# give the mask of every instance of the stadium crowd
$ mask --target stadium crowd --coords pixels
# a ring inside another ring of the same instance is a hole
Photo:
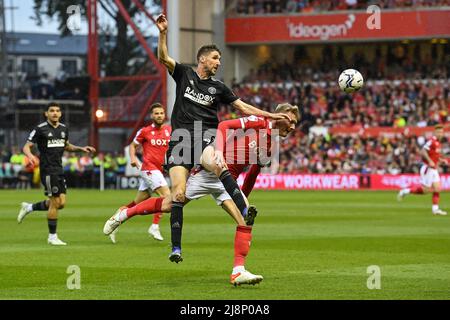
[[[360,173],[385,174],[418,173],[422,162],[420,152],[421,148],[426,141],[424,137],[398,135],[394,137],[381,136],[377,137],[367,137],[343,135],[330,135],[326,130],[306,133],[299,131],[281,142],[279,173]],[[442,165],[442,171],[447,174],[450,169],[448,165]],[[444,142],[443,155],[448,154],[450,150]]]
[[[383,9],[396,9],[429,7],[446,6],[450,5],[450,1],[446,0],[320,0],[322,1],[314,0],[227,0],[228,15],[251,15],[274,14],[312,13],[324,11],[353,10],[364,10],[370,5],[377,5]]]
[[[424,127],[450,121],[450,90],[448,78],[450,74],[450,62],[444,58],[438,59],[433,47],[422,59],[410,57],[400,46],[384,55],[375,53],[375,61],[369,61],[363,53],[356,53],[351,60],[353,65],[368,80],[361,91],[350,95],[342,93],[337,85],[336,80],[344,66],[332,65],[341,59],[331,59],[335,54],[331,48],[324,47],[319,63],[278,63],[272,59],[255,69],[251,69],[241,82],[233,81],[232,88],[239,97],[266,110],[271,110],[280,102],[289,101],[302,107],[304,133],[320,118],[327,127],[346,126],[372,127],[379,126],[395,127],[412,126]],[[227,108],[223,108],[220,113],[221,117],[226,118],[232,116]],[[302,59],[308,59],[307,54],[303,53]],[[324,70],[324,65],[329,70]]]
[[[105,188],[116,188],[117,184],[117,178],[124,175],[127,160],[122,153],[98,153],[92,157],[86,154],[81,154],[65,152],[62,158],[62,163],[68,187],[85,188],[98,188],[100,183],[100,175],[101,165],[104,169]],[[25,155],[19,151],[19,148],[13,147],[11,151],[6,150],[2,147],[0,157],[0,188],[9,188],[26,189],[40,184],[38,166],[32,166]]]

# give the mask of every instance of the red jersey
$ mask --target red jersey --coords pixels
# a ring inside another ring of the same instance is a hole
[[[170,142],[171,129],[170,125],[163,125],[158,129],[153,123],[151,125],[141,128],[137,133],[134,139],[134,143],[142,145],[143,153],[143,163],[141,169],[142,171],[149,170],[160,170],[162,173],[162,165],[164,164],[164,160],[165,154],[168,148],[169,140]]]
[[[441,144],[435,136],[434,136],[429,140],[427,141],[423,148],[427,151],[428,155],[430,158],[435,164],[437,166],[439,162],[441,155]],[[424,162],[428,165],[430,165],[426,159],[424,159]]]
[[[240,165],[245,166],[251,164],[259,164],[264,165],[270,161],[271,149],[271,134],[272,124],[270,120],[262,117],[250,116],[242,118],[220,122],[218,128],[216,138],[216,150],[223,151],[225,160],[228,165]]]

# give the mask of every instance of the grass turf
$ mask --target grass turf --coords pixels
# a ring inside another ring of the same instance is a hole
[[[69,190],[67,206],[60,214],[58,233],[61,239],[69,243],[67,247],[53,247],[46,244],[47,228],[44,212],[33,212],[18,226],[16,219],[20,201],[37,202],[43,198],[41,191],[0,191],[0,299],[279,299],[450,299],[450,217],[435,216],[431,214],[431,196],[410,196],[401,203],[396,202],[394,192],[299,192],[255,191],[250,198],[259,210],[254,229],[251,249],[246,265],[249,271],[265,276],[260,285],[235,287],[228,283],[232,265],[235,226],[231,218],[208,197],[191,203],[185,208],[183,236],[183,262],[177,265],[168,261],[170,237],[169,216],[164,216],[161,222],[161,230],[165,240],[158,243],[146,234],[152,216],[134,218],[122,226],[118,234],[118,244],[112,245],[102,232],[103,224],[114,212],[117,207],[128,202],[134,197],[135,191],[115,191]],[[78,265],[81,270],[81,290],[68,290],[66,284],[69,265]],[[367,267],[375,264],[381,268],[381,289],[369,290]],[[450,195],[443,193],[441,199],[444,210]]]

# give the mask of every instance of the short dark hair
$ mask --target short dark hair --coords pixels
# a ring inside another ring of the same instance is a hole
[[[164,106],[160,103],[154,103],[150,108],[150,113],[152,113],[154,109],[159,108],[165,109],[164,108]]]
[[[436,125],[435,125],[434,129],[437,130],[444,129],[444,126],[442,124],[438,124]]]
[[[219,48],[214,44],[208,44],[210,45],[205,45],[200,48],[197,53],[197,62],[199,62],[202,55],[206,55],[210,53],[211,52],[215,51],[219,52],[220,55],[221,53],[221,52]]]
[[[57,107],[61,109],[60,105],[58,103],[54,102],[51,102],[47,104],[47,112],[49,108],[52,107]]]

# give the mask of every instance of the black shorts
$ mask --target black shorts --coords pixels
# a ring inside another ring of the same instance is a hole
[[[179,166],[185,167],[189,172],[195,165],[200,164],[200,158],[204,149],[209,145],[214,142],[214,136],[207,137],[206,134],[203,139],[195,142],[189,140],[185,141],[170,141],[168,149],[166,153],[165,160],[164,169],[168,172],[172,167]]]
[[[65,194],[67,189],[66,182],[64,175],[46,174],[42,174],[41,177],[41,183],[43,184],[45,191],[44,190],[45,195],[49,196],[58,196],[61,194]]]

